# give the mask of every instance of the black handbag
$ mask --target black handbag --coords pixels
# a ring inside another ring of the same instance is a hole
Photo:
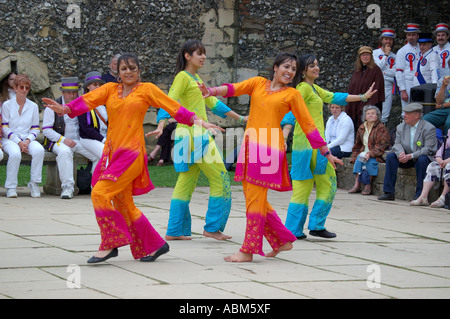
[[[79,194],[90,194],[91,192],[91,186],[92,176],[91,172],[93,164],[91,160],[87,165],[86,168],[80,167],[81,168],[77,170],[77,186],[79,189]]]

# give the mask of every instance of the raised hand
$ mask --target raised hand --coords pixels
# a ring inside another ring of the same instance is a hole
[[[211,92],[208,89],[204,83],[200,84],[198,84],[198,86],[199,88],[202,93],[203,98],[206,99],[206,98],[211,96]]]
[[[377,90],[373,90],[373,88],[375,84],[375,82],[373,82],[371,86],[367,92],[365,94],[366,98],[369,99],[377,92]]]
[[[61,116],[62,115],[67,114],[67,110],[71,111],[70,110],[70,109],[66,107],[66,109],[64,106],[49,98],[42,98],[43,102],[45,103],[44,106],[44,107],[48,107],[54,111],[56,113]]]
[[[163,129],[158,128],[153,131],[149,132],[145,134],[145,137],[153,136],[154,134],[155,138],[159,138],[162,134],[163,133]]]

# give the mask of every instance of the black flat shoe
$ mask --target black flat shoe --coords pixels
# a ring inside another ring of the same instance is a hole
[[[307,237],[307,235],[305,234],[303,234],[301,235],[297,237],[295,237],[299,240],[306,239]]]
[[[93,256],[86,262],[89,263],[96,263],[103,262],[111,258],[119,256],[118,255],[118,249],[116,248],[114,248],[109,254],[104,257],[100,258],[100,257]]]
[[[329,232],[325,229],[322,230],[310,230],[309,234],[312,236],[320,237],[325,238],[335,238],[337,234]]]
[[[151,256],[151,255],[146,256],[142,258],[140,258],[140,261],[145,262],[153,262],[160,256],[170,251],[169,246],[166,241],[166,243],[158,250],[157,250],[155,254]]]
[[[395,199],[395,194],[389,193],[385,193],[377,198],[379,199],[377,200],[385,200],[394,201]]]

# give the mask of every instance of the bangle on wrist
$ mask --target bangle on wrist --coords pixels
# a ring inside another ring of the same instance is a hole
[[[211,88],[207,88],[207,89],[210,94],[210,96],[218,96],[219,94],[219,88],[217,87],[209,87]]]
[[[326,157],[327,156],[331,154],[331,152],[329,148],[327,146],[322,154],[322,151],[321,154]]]

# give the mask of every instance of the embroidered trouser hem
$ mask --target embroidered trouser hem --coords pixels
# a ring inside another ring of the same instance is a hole
[[[134,204],[132,193],[132,182],[141,170],[138,161],[135,161],[117,181],[103,180],[98,181],[94,187],[91,194],[97,221],[100,228],[101,238],[101,242],[99,250],[106,250],[130,244],[132,254],[135,259],[141,258],[154,252],[163,246],[165,241],[153,227],[145,216]]]
[[[264,236],[274,251],[277,251],[288,242],[296,241],[296,237],[284,226],[276,212],[267,200],[267,195],[268,189],[260,186],[249,183],[244,180],[243,184],[246,201],[246,215],[247,219],[246,230],[243,244],[240,251],[245,253],[258,254],[264,257],[263,245]]]

